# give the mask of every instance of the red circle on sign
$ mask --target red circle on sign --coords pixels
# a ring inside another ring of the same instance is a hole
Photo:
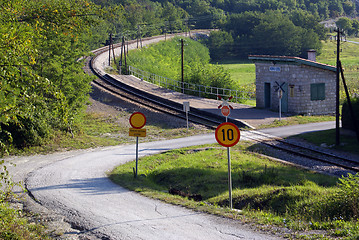
[[[215,133],[215,137],[218,143],[223,146],[226,147],[231,147],[235,145],[239,142],[240,138],[240,131],[238,127],[234,124],[229,122],[227,122],[220,124],[216,129]]]
[[[138,129],[142,128],[146,123],[146,119],[145,115],[140,112],[137,112],[133,113],[130,117],[130,124],[133,128]]]
[[[230,112],[230,108],[228,106],[224,106],[221,108],[221,112],[223,116],[229,116]]]

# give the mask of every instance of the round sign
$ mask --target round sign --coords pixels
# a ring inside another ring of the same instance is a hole
[[[237,144],[240,138],[240,132],[238,128],[235,124],[227,122],[220,124],[216,129],[215,133],[215,137],[218,143],[223,146],[226,147],[231,147]]]
[[[221,111],[222,115],[226,117],[229,116],[230,112],[230,108],[227,106],[223,106],[221,109]]]
[[[146,123],[146,119],[145,115],[139,112],[136,112],[132,114],[129,121],[130,121],[130,124],[133,128],[138,129],[142,128]]]

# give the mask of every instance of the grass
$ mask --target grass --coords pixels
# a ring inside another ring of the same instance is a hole
[[[299,115],[295,115],[297,116],[292,116],[284,118],[280,121],[275,119],[272,123],[259,126],[258,129],[269,128],[270,128],[293,125],[302,124],[314,123],[318,122],[335,121],[335,116],[325,115],[311,116]]]
[[[359,84],[357,80],[359,77],[358,68],[359,70],[359,44],[347,42],[341,42],[341,46],[340,59],[342,63],[344,70],[344,74],[347,85],[351,94],[355,93],[359,93]],[[327,40],[326,42],[323,42],[322,54],[317,56],[317,61],[319,62],[336,66],[336,41]],[[342,83],[341,81],[341,85],[340,98],[345,100],[345,94]],[[347,40],[359,42],[359,38],[351,38]]]
[[[343,41],[345,42],[341,42],[341,47],[340,58],[342,62],[343,66],[355,65],[359,65],[359,44]],[[323,42],[323,46],[321,54],[317,56],[317,61],[322,63],[329,64],[334,66],[336,65],[336,61],[337,53],[336,55],[337,44],[336,40],[328,40]],[[359,38],[348,38],[348,40],[352,41],[359,42]]]
[[[229,63],[221,63],[220,65],[226,70],[230,73],[231,77],[237,84],[241,85],[254,84],[255,82],[255,65],[252,63],[235,63],[231,62]]]
[[[359,235],[359,226],[355,220],[345,219],[345,216],[335,211],[337,203],[334,199],[340,192],[337,182],[337,178],[306,171],[274,161],[268,158],[248,150],[257,148],[248,142],[241,142],[231,149],[233,196],[233,207],[242,211],[231,211],[228,207],[227,157],[225,148],[220,148],[216,145],[211,145],[175,150],[157,155],[145,157],[139,160],[139,177],[134,178],[132,169],[135,162],[130,162],[118,167],[109,174],[110,178],[125,187],[150,197],[159,199],[166,202],[191,208],[196,210],[224,216],[242,221],[259,224],[259,227],[267,230],[277,232],[281,235],[289,233],[289,238],[324,239],[336,239],[339,235],[343,239],[357,239]],[[169,194],[170,190],[180,195]],[[321,236],[316,235],[320,229]]]
[[[292,137],[295,137],[300,138],[305,140],[311,143],[313,143],[319,146],[322,145],[326,146],[326,147],[346,152],[354,153],[359,155],[359,150],[358,148],[359,144],[356,138],[356,136],[345,135],[341,135],[340,138],[340,145],[336,147],[336,133],[335,129],[329,129],[331,130],[326,130],[324,131],[307,133],[295,136]]]
[[[10,208],[7,203],[0,202],[0,239],[9,240],[15,239],[30,240],[40,240],[50,239],[47,234],[43,226],[36,224],[31,223],[25,219],[21,211],[18,211]]]

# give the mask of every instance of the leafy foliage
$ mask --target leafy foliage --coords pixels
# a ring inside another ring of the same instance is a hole
[[[355,128],[354,123],[359,129],[359,98],[351,98],[351,102],[353,110],[353,111],[355,115],[356,122],[354,122],[350,112],[349,105],[347,100],[344,101],[342,109],[342,127],[346,129],[349,129],[355,131]]]
[[[72,121],[76,118],[79,111],[83,107],[90,89],[89,83],[91,79],[83,73],[80,63],[75,60],[84,55],[87,46],[79,41],[81,34],[88,30],[90,25],[94,24],[94,14],[100,15],[101,13],[93,4],[85,0],[77,1],[61,1],[57,0],[43,1],[13,1],[1,0],[0,9],[0,105],[0,151],[5,152],[11,144],[18,148],[40,144],[51,132],[52,128],[66,129],[71,128]]]
[[[224,32],[212,34],[207,42],[211,51],[211,55],[217,60],[228,57],[227,52],[231,52],[231,57],[238,57],[246,60],[249,54],[268,55],[306,56],[307,49],[316,49],[319,54],[321,49],[321,44],[320,40],[325,38],[325,31],[323,26],[318,23],[319,19],[308,13],[301,10],[292,11],[288,14],[278,10],[269,10],[263,13],[259,12],[246,12],[238,14],[233,14],[229,16],[227,21],[222,24],[222,28]],[[212,42],[218,42],[218,35],[222,34],[222,43],[214,47]]]
[[[5,203],[0,203],[0,217],[1,221],[0,226],[0,239],[9,240],[19,239],[26,240],[43,240],[50,239],[46,234],[43,226],[30,223],[22,216],[21,211],[18,211],[11,208]]]
[[[337,189],[328,194],[323,197],[318,197],[313,201],[307,201],[303,204],[298,205],[295,210],[302,213],[303,217],[309,220],[322,221],[329,220],[342,220],[346,221],[357,220],[359,216],[359,201],[358,203],[359,195],[358,183],[359,181],[359,174],[354,175],[349,173],[347,176],[340,178],[337,185]]]
[[[336,25],[346,33],[346,34],[351,35],[358,36],[359,30],[359,22],[357,19],[353,19],[346,17],[341,17],[336,21]]]
[[[20,186],[21,188],[21,184],[13,181],[12,178],[9,173],[7,165],[5,165],[5,161],[1,159],[0,164],[0,204],[1,204],[5,201],[7,201],[16,196],[15,195],[13,192],[13,188],[16,186]]]
[[[181,79],[181,46],[179,38],[175,38],[168,41],[163,41],[157,44],[138,50],[129,53],[128,64],[143,70],[180,81]],[[210,57],[208,49],[200,43],[186,37],[185,41],[184,52],[184,78],[186,82],[208,86],[219,87],[231,87],[232,83],[228,73],[223,68],[217,65],[213,65],[209,64]]]

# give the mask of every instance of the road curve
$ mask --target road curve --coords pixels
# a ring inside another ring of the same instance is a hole
[[[129,191],[111,182],[106,176],[106,172],[112,170],[115,166],[126,162],[135,159],[135,145],[126,145],[109,148],[94,152],[86,152],[80,155],[74,155],[65,159],[55,162],[33,171],[28,176],[25,182],[28,189],[36,200],[46,207],[63,215],[79,228],[90,232],[103,239],[207,239],[280,239],[276,237],[263,234],[255,231],[237,221],[197,212],[144,197],[137,193]],[[171,140],[145,143],[139,144],[139,156],[154,154],[172,149],[215,142],[214,134],[195,136]]]

